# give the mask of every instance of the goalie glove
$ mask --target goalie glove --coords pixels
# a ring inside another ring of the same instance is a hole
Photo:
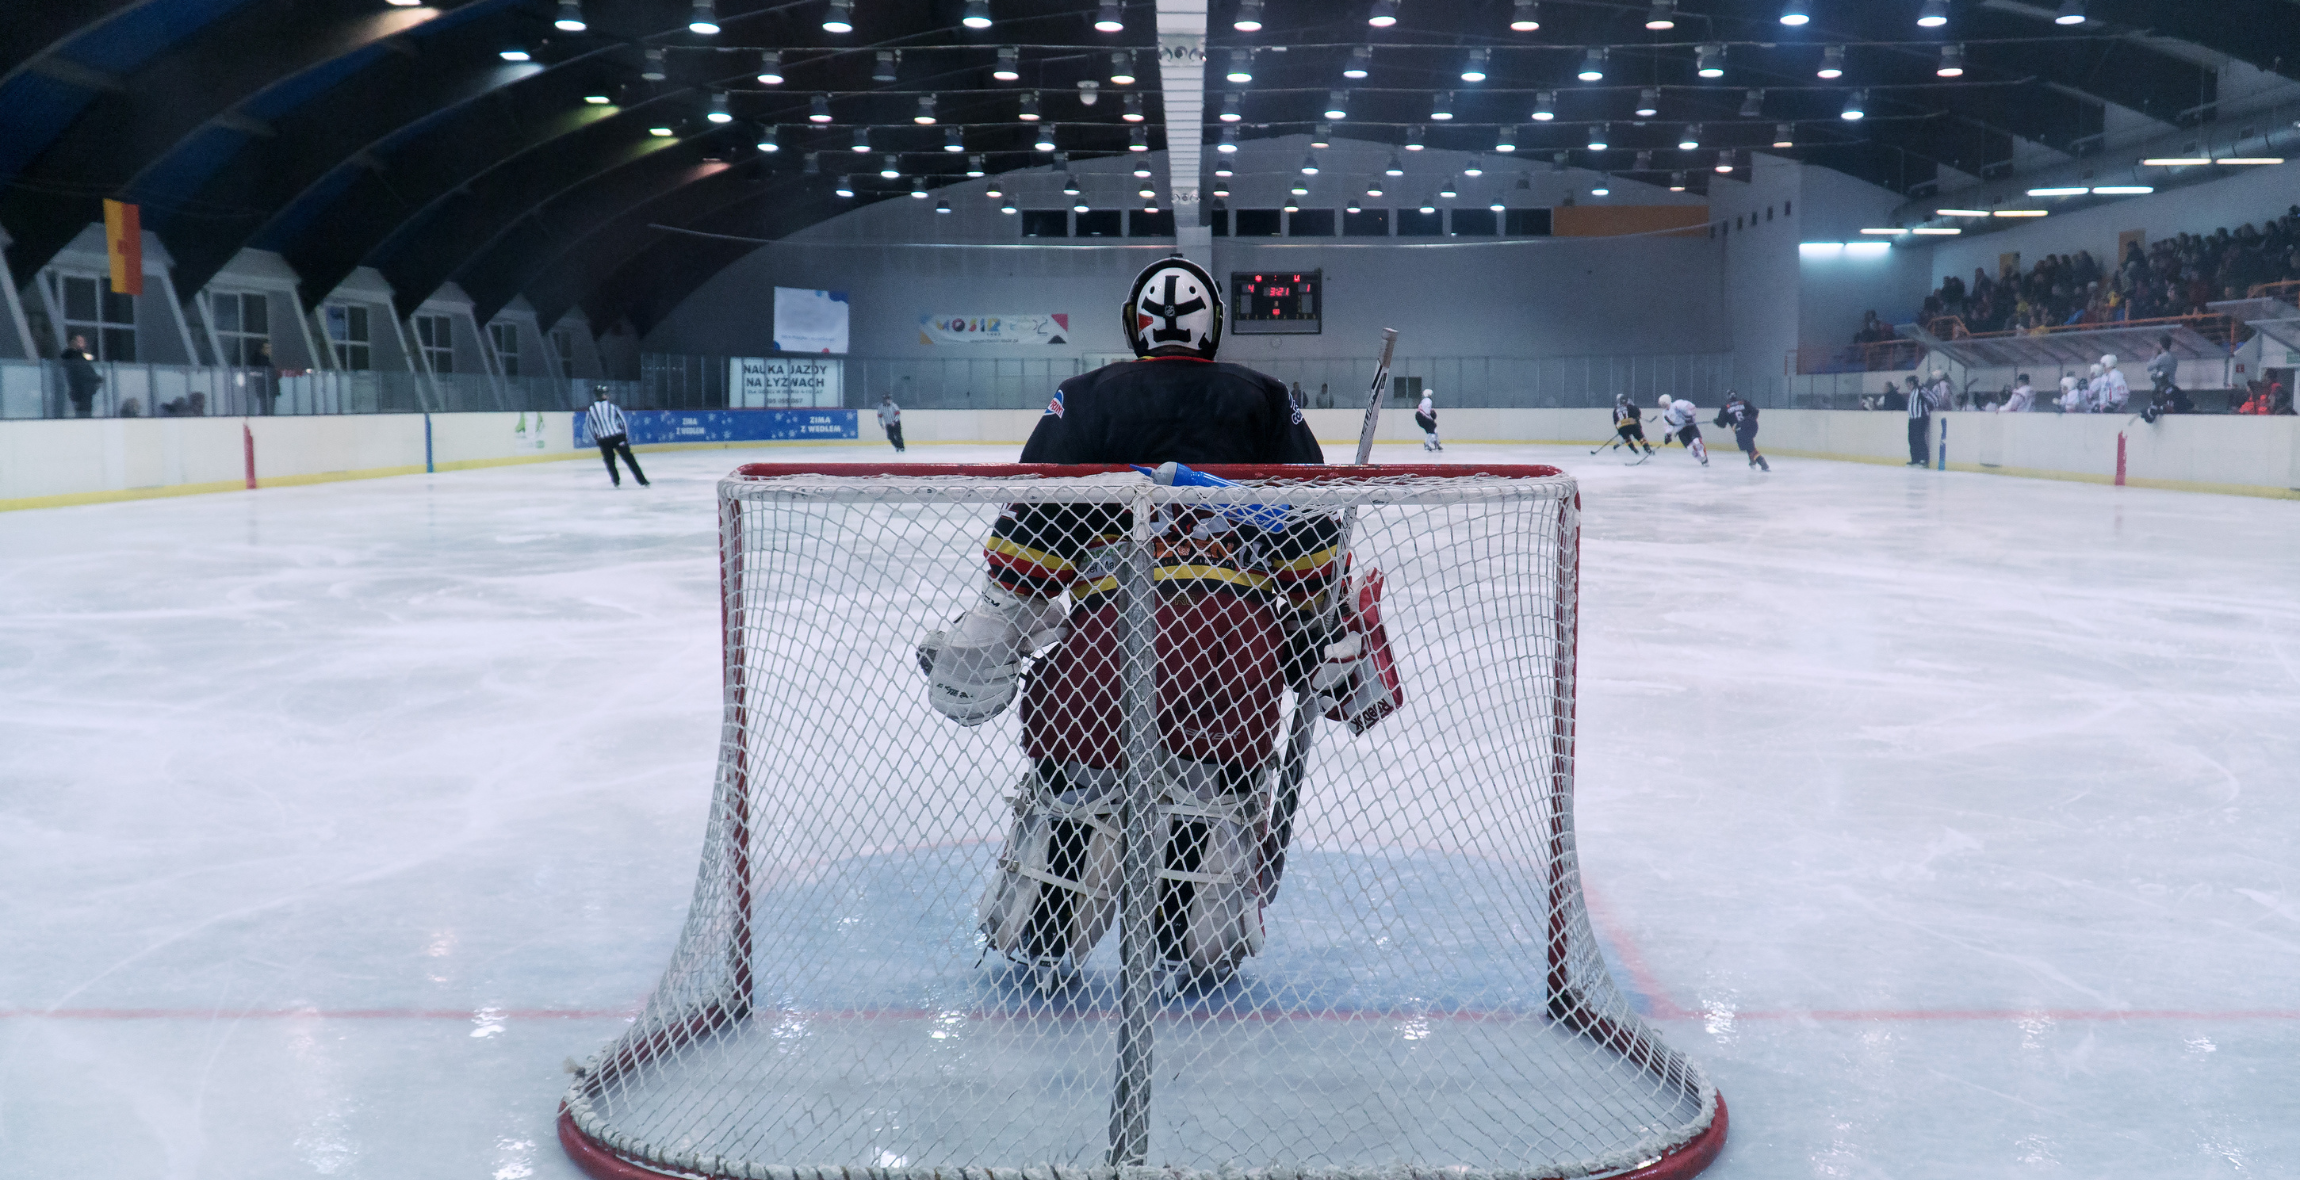
[[[1318,635],[1320,662],[1310,669],[1306,678],[1307,705],[1332,720],[1345,722],[1353,734],[1360,734],[1404,704],[1404,695],[1379,606],[1383,580],[1379,570],[1354,578],[1348,609],[1338,624]]]
[[[935,710],[965,726],[976,726],[1001,714],[1014,697],[1024,656],[1060,639],[1065,618],[1059,600],[1032,598],[1017,594],[994,582],[986,586],[975,606],[955,620],[948,630],[931,632],[917,647],[918,660],[929,681],[929,702]]]

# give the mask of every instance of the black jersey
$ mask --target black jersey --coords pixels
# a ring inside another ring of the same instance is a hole
[[[1021,454],[1021,462],[1157,464],[1171,460],[1193,465],[1223,463],[1324,463],[1322,449],[1282,382],[1240,365],[1187,358],[1157,358],[1111,364],[1062,382]]]
[[[1322,464],[1322,449],[1282,382],[1242,366],[1184,358],[1119,362],[1062,382],[1021,454],[1021,461],[1051,463]],[[1328,518],[1299,519],[1279,534],[1227,521],[1214,511],[1174,511],[1160,522],[1153,579],[1163,586],[1190,584],[1291,601],[1304,609],[1321,600],[1338,555],[1339,524]],[[1043,596],[1069,591],[1085,599],[1116,585],[1096,555],[1130,528],[1130,514],[1116,505],[1012,505],[998,519],[984,547],[991,576],[1013,590]]]
[[[1737,434],[1752,433],[1757,429],[1758,409],[1744,400],[1733,399],[1721,407],[1714,423],[1721,427],[1731,427]]]

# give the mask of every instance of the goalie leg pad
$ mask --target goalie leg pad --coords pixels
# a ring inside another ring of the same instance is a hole
[[[1157,931],[1161,958],[1170,969],[1193,978],[1219,981],[1231,974],[1242,960],[1261,951],[1264,936],[1259,889],[1260,819],[1268,801],[1257,787],[1268,777],[1262,769],[1182,761],[1164,793],[1158,822],[1164,849],[1159,876]]]
[[[996,873],[978,905],[979,924],[990,946],[1013,961],[1042,967],[1080,964],[1102,938],[1115,918],[1121,838],[1119,814],[1120,775],[1115,771],[1072,766],[1055,768],[1043,765],[1027,777],[1012,802],[1015,818]]]

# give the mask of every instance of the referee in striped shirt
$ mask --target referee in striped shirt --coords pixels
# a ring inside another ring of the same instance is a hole
[[[588,431],[598,446],[612,481],[619,488],[621,481],[616,462],[617,452],[640,486],[649,486],[649,482],[643,473],[628,443],[628,426],[623,412],[609,399],[610,392],[606,384],[595,385],[594,400],[586,415]]]

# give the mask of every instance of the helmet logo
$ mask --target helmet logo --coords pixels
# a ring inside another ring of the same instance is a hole
[[[1165,325],[1150,331],[1150,339],[1155,342],[1176,342],[1189,343],[1193,335],[1191,330],[1176,323],[1177,318],[1206,310],[1207,305],[1203,297],[1194,295],[1185,302],[1177,303],[1177,285],[1179,276],[1170,274],[1165,277],[1165,287],[1162,303],[1146,310],[1165,321]],[[1149,325],[1151,316],[1144,316],[1142,322],[1145,327]]]

